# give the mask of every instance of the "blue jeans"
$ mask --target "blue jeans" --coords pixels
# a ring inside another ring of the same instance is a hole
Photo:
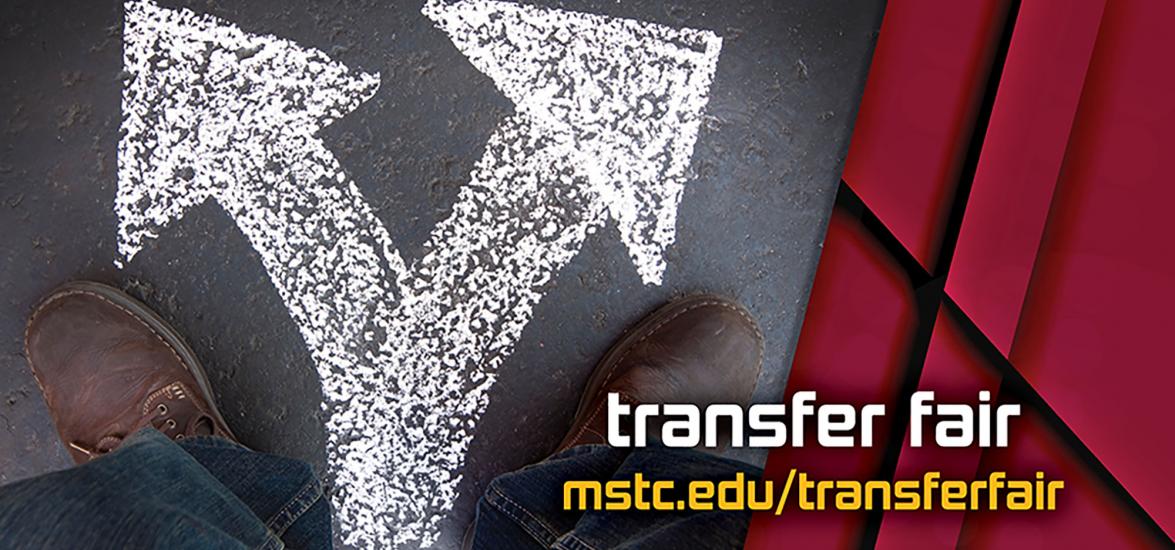
[[[137,433],[110,455],[76,467],[0,487],[0,548],[330,548],[330,507],[312,467],[300,461],[256,452],[217,437],[192,437],[176,443],[150,427]]]
[[[199,436],[175,443],[153,429],[144,429],[110,455],[80,466],[0,487],[0,548],[330,548],[332,541],[329,503],[311,466],[300,461],[252,451],[223,439]],[[653,480],[732,479],[738,471],[756,477],[760,473],[750,466],[689,451],[654,449],[627,451],[597,446],[576,447],[544,462],[495,478],[479,502],[473,548],[498,549],[556,548],[566,549],[639,548],[741,548],[750,515],[739,512],[567,512],[562,510],[562,483],[567,480],[631,479],[638,472]]]
[[[473,548],[477,550],[518,549],[592,550],[621,548],[626,549],[739,549],[743,547],[751,513],[743,511],[585,511],[563,511],[563,483],[569,480],[632,481],[639,472],[648,481],[672,480],[678,489],[664,494],[670,502],[685,498],[684,488],[691,480],[724,481],[734,479],[739,472],[749,479],[761,478],[761,470],[749,465],[690,450],[656,447],[628,450],[595,445],[586,445],[572,448],[545,461],[498,477],[492,481],[478,504]]]

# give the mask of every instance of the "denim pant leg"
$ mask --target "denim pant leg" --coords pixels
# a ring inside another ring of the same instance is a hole
[[[626,450],[594,445],[573,448],[543,462],[494,478],[478,505],[473,548],[561,549],[578,550],[617,548],[692,548],[742,548],[751,514],[743,511],[598,511],[580,512],[563,510],[563,482],[570,480],[632,480],[638,472],[648,481],[671,480],[679,487],[685,487],[692,480],[724,481],[734,479],[739,472],[749,479],[761,478],[761,470],[750,465],[690,450],[661,448]]]
[[[287,548],[296,549],[330,548],[332,544],[331,527],[331,509],[323,488],[312,466],[302,461],[265,453],[256,452],[222,438],[214,437],[193,437],[181,441],[179,445],[250,509],[272,533],[280,538]]]
[[[227,441],[211,438],[192,438],[178,445],[153,429],[137,432],[115,452],[87,464],[0,487],[0,548],[281,548],[285,538],[289,547],[330,547],[330,519],[321,488],[309,466],[301,462],[251,451]]]

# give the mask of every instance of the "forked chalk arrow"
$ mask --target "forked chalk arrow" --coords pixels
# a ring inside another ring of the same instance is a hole
[[[665,268],[662,253],[673,240],[676,212],[721,42],[713,33],[485,0],[427,4],[424,10],[479,70],[484,71],[517,107],[492,136],[450,215],[432,231],[423,257],[407,268],[379,220],[316,133],[375,94],[379,76],[352,71],[318,51],[270,36],[251,35],[220,19],[132,0],[126,4],[122,138],[119,145],[119,251],[127,262],[170,222],[209,198],[221,204],[253,246],[311,351],[322,383],[327,420],[328,460],[337,486],[333,499],[345,542],[365,546],[429,545],[436,540],[438,523],[451,507],[465,453],[498,368],[520,336],[545,285],[578,252],[586,238],[612,216],[644,282],[659,283]]]

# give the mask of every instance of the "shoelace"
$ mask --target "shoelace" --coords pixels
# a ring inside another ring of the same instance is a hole
[[[74,449],[85,454],[88,460],[93,460],[98,457],[109,453],[119,447],[128,434],[112,433],[102,437],[92,449],[77,441],[70,441],[69,446]],[[160,403],[155,407],[157,415],[145,417],[133,426],[129,433],[134,433],[150,424],[163,433],[175,429],[178,425],[174,418],[167,416],[170,411],[165,403]],[[190,427],[195,428],[203,425],[212,426],[212,418],[202,415],[191,423]],[[183,431],[172,437],[178,442],[187,436]]]

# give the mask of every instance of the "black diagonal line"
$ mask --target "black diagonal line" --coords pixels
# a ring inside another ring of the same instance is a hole
[[[1158,542],[1160,547],[1170,545],[1171,541],[1162,528],[1145,510],[1054,410],[1027,380],[951,298],[946,297],[944,301],[945,310],[957,324],[964,336],[985,361],[986,365],[1002,377],[1001,400],[1005,392],[1015,401],[1025,405],[1040,416],[1052,434],[1060,440],[1070,453],[1112,496],[1127,513],[1139,523],[1140,527]]]
[[[909,419],[909,398],[917,389],[943,295],[945,278],[929,276],[905,249],[901,248],[905,254],[893,255],[906,271],[912,283],[915,301],[916,327],[910,338],[906,363],[902,372],[898,390],[898,397],[893,409],[893,419],[891,431],[885,442],[880,464],[872,479],[893,479],[905,434],[905,428]],[[883,510],[874,510],[869,512],[860,540],[860,548],[873,548],[880,530]],[[877,219],[866,208],[859,220],[871,231],[871,235],[886,249],[892,248],[888,244],[898,240],[879,223],[869,223],[870,218]]]
[[[851,188],[847,183],[842,180],[837,192],[835,205],[838,210],[850,215],[860,223],[886,252],[890,256],[895,260],[908,278],[912,288],[919,288],[927,284],[932,278],[917,259],[907,250],[896,236],[892,234],[878,217]]]
[[[995,48],[985,84],[954,190],[954,194],[941,237],[941,242],[934,266],[929,271],[929,278],[924,284],[914,287],[918,321],[918,327],[911,336],[907,363],[903,373],[893,417],[893,428],[886,442],[876,479],[892,479],[895,474],[909,420],[909,397],[917,390],[940,305],[945,297],[944,289],[961,229],[968,199],[982,150],[1020,7],[1020,0],[1012,0],[1008,6],[1002,30]],[[875,547],[884,515],[884,510],[872,510],[869,515],[860,538],[860,548]],[[883,245],[893,236],[879,221],[870,229]],[[920,273],[907,265],[907,253],[894,256],[911,277],[911,281],[919,280]],[[862,211],[868,211],[861,202]]]
[[[993,56],[992,63],[982,98],[979,105],[967,150],[963,159],[954,193],[954,197],[944,226],[941,243],[932,272],[936,276],[945,276],[950,268],[963,221],[967,203],[973,184],[994,105],[1020,7],[1020,0],[1012,0],[1009,4],[1002,33]]]

